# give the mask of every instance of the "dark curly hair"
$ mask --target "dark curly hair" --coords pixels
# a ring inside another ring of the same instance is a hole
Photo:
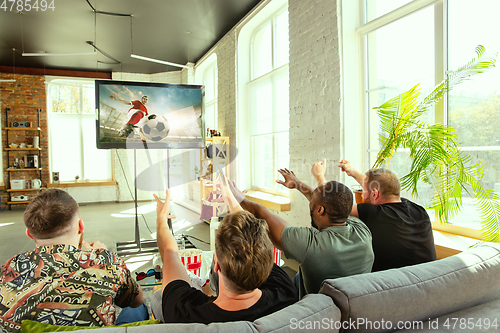
[[[353,195],[351,190],[345,185],[336,181],[330,181],[315,189],[320,192],[319,200],[319,204],[323,206],[331,222],[337,223],[346,221],[352,209],[353,203]]]

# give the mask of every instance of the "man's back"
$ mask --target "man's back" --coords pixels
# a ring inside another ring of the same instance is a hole
[[[298,300],[295,288],[292,282],[284,270],[274,264],[268,279],[258,288],[262,291],[262,295],[256,303],[249,308],[236,311],[230,311],[222,309],[214,303],[215,297],[209,297],[199,290],[191,287],[186,281],[178,280],[173,281],[168,284],[163,291],[162,299],[163,317],[164,322],[177,323],[191,323],[195,322],[208,324],[212,322],[247,321],[252,321],[279,310],[294,303]]]
[[[328,278],[335,278],[371,272],[374,256],[371,243],[372,239],[370,231],[359,219],[349,216],[345,226],[333,226],[319,231],[312,228],[284,227],[281,237],[285,257],[298,261],[300,266],[300,287],[299,294],[300,298],[310,293],[317,293],[320,288],[322,281]]]
[[[0,276],[0,319],[3,328],[10,332],[20,332],[20,325],[23,320],[28,319],[56,325],[77,326],[102,326],[113,325],[115,321],[115,304],[125,307],[129,305],[139,291],[123,261],[112,252],[102,249],[80,250],[71,245],[58,244],[50,246],[41,246],[32,251],[13,257],[2,266]]]
[[[401,202],[387,203],[378,205],[366,204],[358,204],[357,207],[360,219],[368,226],[373,235],[373,248],[375,255],[375,259],[372,271],[377,271],[417,264],[434,260],[436,259],[436,255],[431,223],[428,215],[424,208],[406,199],[401,198]]]

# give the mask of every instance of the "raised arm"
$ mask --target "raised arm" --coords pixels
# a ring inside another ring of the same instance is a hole
[[[312,199],[313,189],[304,183],[300,181],[296,175],[292,171],[285,168],[286,169],[279,169],[278,172],[284,177],[284,181],[280,180],[276,180],[277,183],[282,185],[290,189],[296,189],[300,191],[310,202]]]
[[[343,172],[345,172],[347,175],[353,177],[362,187],[366,176],[366,175],[354,169],[349,161],[345,160],[341,160],[339,166]],[[358,212],[357,205],[354,201],[353,206],[350,215],[359,218],[359,214]]]
[[[235,213],[239,211],[242,211],[243,209],[240,204],[236,199],[234,195],[230,189],[228,187],[229,185],[228,180],[225,175],[219,175],[219,179],[221,186],[221,192],[225,203],[227,204],[229,208],[231,213]]]
[[[178,280],[183,280],[189,283],[190,281],[185,267],[181,262],[176,241],[167,224],[167,218],[175,218],[175,216],[170,215],[170,190],[167,189],[165,202],[161,201],[155,193],[153,195],[157,203],[157,229],[157,242],[160,255],[163,263],[162,276],[162,288],[164,289],[171,281]]]
[[[133,104],[129,101],[122,100],[115,97],[117,96],[114,95],[110,95],[109,97],[113,100],[126,105],[131,105]]]
[[[345,160],[342,160],[339,165],[339,166],[343,172],[344,171],[348,176],[353,177],[362,187],[364,181],[366,177],[365,174],[362,173],[354,169],[349,161]]]
[[[239,190],[232,181],[228,181],[230,190],[234,196],[235,200],[240,203],[240,204],[243,209],[248,211],[258,218],[266,220],[269,228],[269,235],[272,242],[275,247],[282,250],[281,238],[281,234],[284,228],[290,224],[281,218],[269,212],[265,207],[260,204],[250,201],[246,199],[244,193]]]

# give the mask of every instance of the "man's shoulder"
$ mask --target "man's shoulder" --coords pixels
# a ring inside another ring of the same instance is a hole
[[[357,206],[358,212],[363,211],[369,212],[372,211],[377,211],[381,210],[381,205],[375,205],[371,203],[359,203],[361,204],[357,204]]]
[[[393,207],[391,208],[397,211],[405,211],[409,213],[410,214],[416,214],[414,213],[425,215],[423,216],[428,216],[426,209],[421,205],[406,198],[400,197],[401,202],[389,203],[383,204],[384,206]]]
[[[401,200],[401,202],[409,206],[411,206],[416,207],[420,209],[425,210],[425,208],[421,205],[411,200],[402,197]]]

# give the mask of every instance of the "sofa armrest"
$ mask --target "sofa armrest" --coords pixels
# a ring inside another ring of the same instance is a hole
[[[319,292],[330,296],[341,311],[342,321],[351,321],[364,320],[379,325],[382,320],[389,321],[395,326],[398,321],[415,320],[426,320],[495,300],[500,298],[500,284],[497,279],[500,274],[500,244],[494,243],[483,243],[457,255],[440,260],[412,266],[324,281]],[[368,324],[357,328],[357,332],[376,332],[381,330],[370,328]]]

